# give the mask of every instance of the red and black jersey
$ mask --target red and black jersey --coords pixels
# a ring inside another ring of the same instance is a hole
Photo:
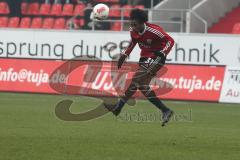
[[[149,57],[153,58],[157,56],[152,52],[159,51],[160,51],[167,55],[170,51],[174,44],[174,42],[173,38],[168,35],[160,26],[153,24],[149,23],[145,23],[145,28],[143,32],[141,34],[134,31],[130,28],[131,41],[129,46],[128,47],[125,51],[124,54],[129,55],[137,43],[138,43],[139,46],[141,50],[141,57]]]

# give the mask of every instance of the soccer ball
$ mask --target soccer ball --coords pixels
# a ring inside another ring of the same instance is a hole
[[[109,7],[107,5],[100,3],[98,4],[95,6],[94,5],[93,12],[93,18],[97,20],[103,20],[108,18],[109,12]]]

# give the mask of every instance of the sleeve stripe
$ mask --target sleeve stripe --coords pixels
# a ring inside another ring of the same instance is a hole
[[[120,53],[128,57],[128,55],[124,52],[125,53]]]
[[[171,46],[171,42],[169,40],[166,45],[163,49],[162,51],[165,52],[163,51],[169,50],[167,49]]]
[[[150,29],[148,30],[153,33],[154,33],[160,37],[161,38],[165,37],[158,32]]]
[[[152,28],[152,30],[158,33],[163,37],[165,36],[158,30]]]
[[[161,38],[165,37],[159,33],[161,32],[157,32],[157,31],[150,28],[148,29],[147,30],[157,35]]]
[[[162,38],[165,36],[159,31],[153,28],[151,28],[147,26],[147,30],[157,35]]]

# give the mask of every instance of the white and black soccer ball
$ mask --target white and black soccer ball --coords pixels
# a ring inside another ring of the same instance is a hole
[[[109,7],[106,5],[102,3],[98,3],[100,4],[95,5],[93,9],[93,18],[97,20],[104,20],[108,18],[109,12]]]

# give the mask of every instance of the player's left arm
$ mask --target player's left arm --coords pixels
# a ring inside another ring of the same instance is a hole
[[[158,33],[157,31],[157,36],[158,36],[156,40],[157,40],[157,44],[158,42],[160,46],[161,44],[161,49],[157,51],[153,52],[157,55],[157,57],[154,61],[154,62],[148,69],[148,73],[151,75],[155,75],[158,70],[165,64],[166,58],[172,48],[174,44],[174,41],[172,37],[170,36],[165,32],[161,29],[160,28]]]
[[[173,38],[160,28],[158,30],[160,34],[159,35],[157,38],[157,40],[159,44],[160,45],[162,46],[160,50],[153,52],[158,56],[160,56],[162,60],[161,59],[161,63],[165,64],[165,61],[167,56],[171,50],[174,45],[174,43],[175,43]]]

